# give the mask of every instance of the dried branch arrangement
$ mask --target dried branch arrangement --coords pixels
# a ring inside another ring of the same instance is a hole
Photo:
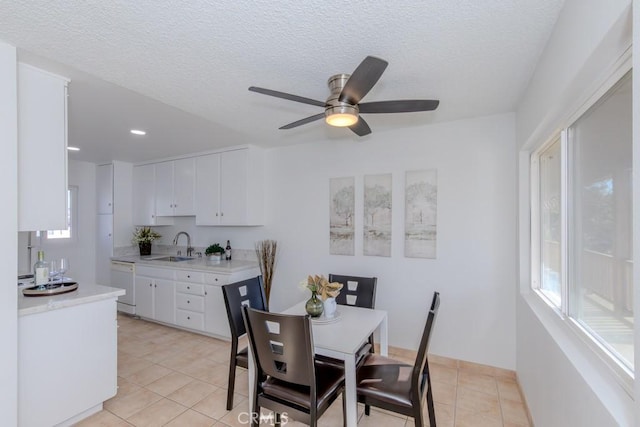
[[[277,241],[273,240],[262,240],[255,243],[255,248],[263,279],[263,283],[265,290],[266,299],[268,304],[270,296],[272,281],[275,269],[277,250]]]

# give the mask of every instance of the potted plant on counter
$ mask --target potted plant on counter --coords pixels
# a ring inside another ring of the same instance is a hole
[[[132,243],[138,244],[141,257],[142,256],[151,254],[151,247],[152,241],[158,239],[162,237],[160,234],[153,230],[149,227],[141,227],[134,230],[132,239]]]
[[[220,261],[223,253],[224,253],[224,248],[221,247],[218,243],[214,243],[206,248],[205,251],[205,255],[208,256],[211,261]]]

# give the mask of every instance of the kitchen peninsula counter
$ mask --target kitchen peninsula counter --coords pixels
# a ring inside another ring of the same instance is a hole
[[[114,299],[121,295],[124,295],[125,291],[121,289],[94,284],[79,284],[77,289],[73,291],[57,295],[45,296],[35,296],[31,297],[22,295],[22,287],[18,289],[19,293],[18,298],[18,316],[24,316],[88,303],[108,299]]]
[[[102,409],[103,402],[113,397],[117,391],[117,325],[116,298],[126,292],[121,289],[91,284],[79,283],[78,288],[71,292],[50,296],[25,297],[19,287],[18,311],[18,423],[21,427],[71,425]]]

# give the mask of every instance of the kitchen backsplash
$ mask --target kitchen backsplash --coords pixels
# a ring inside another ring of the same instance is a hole
[[[157,244],[152,244],[152,254],[165,254],[176,255],[177,251],[181,251],[181,256],[186,256],[186,246],[167,245]],[[232,258],[235,260],[257,261],[257,256],[254,249],[240,249],[232,248]],[[135,255],[139,255],[139,250],[138,246],[130,245],[132,246],[118,247],[114,248],[113,256],[117,257]],[[197,256],[196,254],[200,251],[204,257],[205,247],[194,246],[194,248],[192,256]]]

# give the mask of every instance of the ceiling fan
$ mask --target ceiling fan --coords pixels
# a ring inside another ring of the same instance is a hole
[[[324,108],[324,112],[290,123],[278,129],[290,129],[324,118],[329,125],[340,127],[347,127],[359,136],[364,136],[371,133],[370,127],[360,115],[362,113],[398,113],[428,111],[435,110],[439,104],[439,100],[395,100],[359,103],[377,82],[388,65],[387,61],[368,55],[359,65],[352,74],[338,74],[329,78],[328,83],[331,93],[325,102],[277,91],[253,86],[249,87],[250,91],[298,102],[318,106]]]

